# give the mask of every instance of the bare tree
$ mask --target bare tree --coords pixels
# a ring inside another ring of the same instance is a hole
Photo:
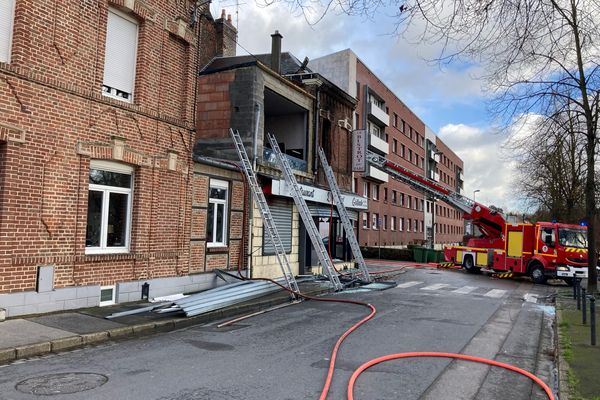
[[[530,120],[531,129],[519,129],[507,143],[506,148],[510,158],[516,161],[518,174],[516,185],[522,195],[527,199],[530,206],[537,210],[534,215],[538,219],[549,220],[554,219],[567,223],[579,223],[585,216],[585,205],[584,198],[586,171],[585,149],[583,137],[585,128],[574,113],[567,108],[562,112],[558,112],[550,117],[539,116]]]
[[[579,143],[585,150],[585,216],[588,222],[589,268],[588,292],[597,293],[596,217],[597,211],[596,201],[595,160],[598,144],[597,126],[600,100],[600,72],[598,65],[600,58],[600,0],[392,0],[388,2],[380,0],[269,0],[287,2],[313,17],[319,13],[316,6],[321,5],[321,16],[335,8],[349,14],[371,16],[379,8],[397,7],[397,33],[402,34],[410,29],[414,41],[414,30],[418,29],[419,43],[443,44],[438,61],[443,63],[462,62],[478,63],[486,72],[481,77],[493,99],[490,107],[505,127],[526,115],[531,114],[549,117],[556,113],[555,106],[559,98],[583,124],[584,131]]]

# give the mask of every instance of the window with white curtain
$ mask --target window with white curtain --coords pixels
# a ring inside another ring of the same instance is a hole
[[[10,61],[12,39],[14,15],[15,0],[0,0],[0,62],[9,63]]]
[[[127,165],[101,160],[92,160],[90,164],[88,198],[88,205],[86,239],[86,254],[109,253],[129,253],[133,179],[133,168]]]
[[[138,32],[139,26],[137,21],[126,14],[114,9],[109,8],[108,13],[106,36],[105,55],[103,85],[103,94],[107,96],[131,102],[133,97],[136,65],[137,52]]]

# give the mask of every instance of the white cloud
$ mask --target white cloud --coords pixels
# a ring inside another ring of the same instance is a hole
[[[473,190],[481,190],[476,195],[476,200],[486,205],[494,205],[502,208],[506,211],[519,211],[522,207],[522,200],[516,196],[514,191],[515,163],[506,159],[502,151],[502,147],[507,137],[497,132],[492,128],[482,128],[460,124],[449,124],[441,128],[438,135],[464,162],[465,190],[464,195],[473,198]]]

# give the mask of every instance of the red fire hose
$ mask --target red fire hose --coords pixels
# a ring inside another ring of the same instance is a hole
[[[400,353],[387,355],[373,359],[361,365],[352,375],[348,383],[347,390],[347,400],[354,400],[353,394],[354,386],[357,379],[361,373],[372,366],[386,361],[403,358],[426,357],[437,357],[458,359],[486,364],[499,367],[522,374],[532,380],[543,389],[550,400],[555,400],[554,396],[551,390],[541,379],[529,372],[514,366],[493,360],[468,355],[439,352],[408,352],[404,353]]]

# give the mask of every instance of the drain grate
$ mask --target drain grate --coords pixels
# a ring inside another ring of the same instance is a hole
[[[70,394],[77,393],[93,389],[103,385],[108,381],[108,377],[102,374],[90,373],[70,372],[72,373],[62,373],[30,378],[22,381],[16,384],[15,389],[25,394],[44,395],[48,396],[55,395]]]

